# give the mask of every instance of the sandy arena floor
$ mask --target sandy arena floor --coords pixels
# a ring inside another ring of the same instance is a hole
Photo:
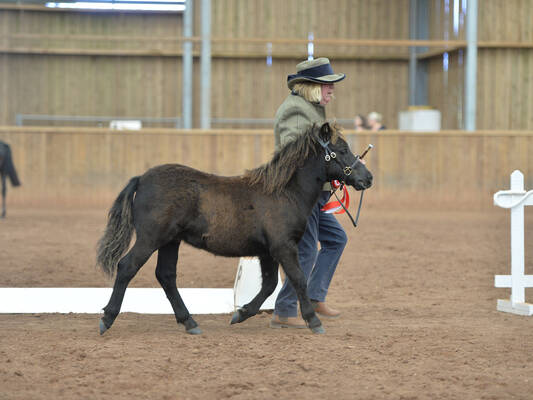
[[[383,206],[365,207],[358,229],[351,228],[346,217],[341,217],[350,239],[330,289],[329,302],[344,313],[339,321],[323,321],[327,334],[314,336],[312,332],[268,329],[269,314],[261,314],[239,325],[229,326],[230,315],[196,316],[204,335],[187,336],[171,315],[120,314],[112,328],[103,336],[98,335],[98,315],[0,315],[0,398],[5,399],[112,399],[334,399],[531,399],[533,388],[533,319],[496,312],[496,298],[507,298],[511,290],[494,288],[494,274],[509,274],[509,212],[495,208],[472,212],[443,210],[395,209]],[[95,244],[104,227],[106,210],[35,210],[10,207],[7,219],[0,221],[0,287],[100,287],[112,285],[94,266]],[[178,266],[178,285],[182,287],[232,287],[238,260],[217,258],[183,245]],[[136,287],[157,287],[152,258],[131,284]],[[525,259],[528,266],[533,265],[533,253]]]

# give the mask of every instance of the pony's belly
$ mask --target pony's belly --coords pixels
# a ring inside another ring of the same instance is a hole
[[[229,257],[233,257],[254,256],[264,254],[264,246],[262,246],[258,243],[249,240],[243,241],[235,240],[227,242],[222,242],[218,240],[207,240],[205,244],[205,249],[210,252],[214,254]]]
[[[266,251],[264,245],[256,241],[247,239],[248,240],[240,240],[236,238],[225,238],[223,239],[210,237],[207,235],[202,235],[202,237],[194,236],[185,237],[184,241],[189,244],[195,247],[209,252],[216,255],[228,257],[233,257],[256,256],[265,254]]]

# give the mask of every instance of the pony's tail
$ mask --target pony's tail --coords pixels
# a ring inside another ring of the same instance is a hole
[[[126,186],[120,193],[113,204],[109,212],[107,226],[103,235],[98,242],[97,247],[97,263],[108,276],[113,276],[117,267],[117,265],[121,257],[127,249],[131,240],[134,228],[132,208],[134,196],[138,186],[139,181],[139,177],[133,177]]]
[[[12,184],[12,186],[20,186],[20,182],[13,162],[11,152],[10,146],[6,144],[7,148],[5,163],[6,172],[9,177]]]

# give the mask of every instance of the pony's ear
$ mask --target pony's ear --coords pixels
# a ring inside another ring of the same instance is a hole
[[[332,135],[332,132],[330,124],[327,122],[323,124],[320,129],[319,136],[322,141],[326,142],[330,140]]]

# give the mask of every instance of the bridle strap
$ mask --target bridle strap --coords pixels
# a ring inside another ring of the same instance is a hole
[[[325,149],[325,161],[328,162],[332,159],[336,159],[336,153],[331,150],[328,145],[329,145],[330,142],[328,141],[324,142],[319,138],[318,137],[318,141],[321,146]]]
[[[341,161],[337,160],[336,155],[329,147],[330,141],[324,142],[319,138],[317,138],[320,145],[324,148],[326,153],[325,158],[326,162],[328,162],[332,159],[336,161],[340,164],[343,169],[343,173],[347,176],[351,174],[353,169],[356,165],[361,159],[368,151],[371,147],[364,152],[362,156],[356,155],[355,160],[350,166],[342,166]],[[339,198],[336,193],[336,188],[333,193],[344,210],[349,217],[354,227],[357,227],[357,225],[361,210],[364,192],[364,190],[361,190],[361,194],[357,212],[355,220]]]
[[[354,157],[356,158],[353,164],[349,166],[345,166],[343,169],[343,173],[348,176],[349,175],[351,174],[353,169],[358,162],[359,162],[361,158],[358,154]],[[341,165],[342,167],[342,164]]]
[[[343,170],[343,172],[346,176],[350,175],[352,171],[356,164],[360,161],[361,157],[357,155],[355,161],[349,166],[343,166],[341,162],[336,158],[336,153],[331,150],[328,146],[330,142],[328,141],[324,142],[319,138],[317,138],[318,143],[325,149],[325,161],[328,162],[333,159],[334,160],[340,165]]]

